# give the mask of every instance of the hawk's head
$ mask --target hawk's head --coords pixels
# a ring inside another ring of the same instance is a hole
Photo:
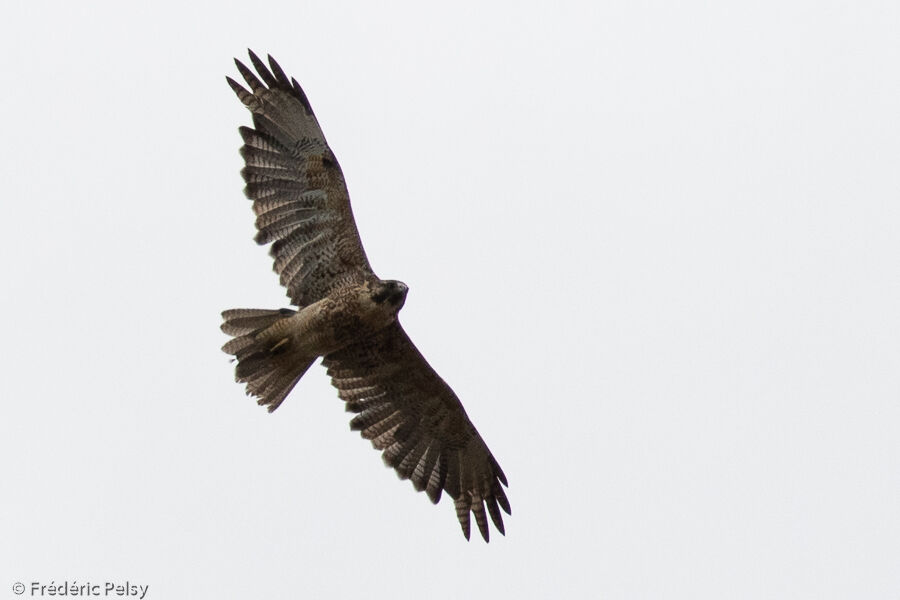
[[[408,288],[404,283],[394,280],[387,280],[385,281],[380,281],[371,289],[371,298],[376,304],[388,306],[398,312],[403,305],[407,296]]]

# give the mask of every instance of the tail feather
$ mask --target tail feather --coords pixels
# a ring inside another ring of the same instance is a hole
[[[221,327],[222,331],[235,337],[222,346],[223,351],[234,356],[237,363],[235,370],[236,381],[246,383],[247,394],[258,398],[258,403],[267,407],[270,413],[279,406],[317,357],[302,356],[292,350],[290,337],[267,335],[266,330],[279,321],[291,317],[296,312],[289,309],[272,310],[258,309],[235,309],[222,312],[224,321]]]
[[[297,314],[294,310],[284,308],[282,309],[234,309],[223,311],[222,316],[224,321],[221,327],[222,331],[230,335],[239,336],[256,333],[270,326],[282,318]]]
[[[246,336],[246,335],[231,339],[231,340],[222,346],[222,350],[228,354],[235,355],[256,343],[252,336]]]

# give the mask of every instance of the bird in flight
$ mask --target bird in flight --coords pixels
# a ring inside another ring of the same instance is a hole
[[[349,425],[382,452],[384,462],[436,504],[445,491],[452,499],[464,536],[469,539],[471,514],[484,540],[489,541],[488,515],[499,533],[505,534],[501,511],[512,514],[503,487],[508,485],[506,477],[455,394],[426,361],[401,327],[397,317],[409,290],[403,282],[378,278],[369,264],[355,224],[343,173],[327,142],[305,94],[295,79],[290,79],[270,55],[267,65],[250,50],[249,58],[257,74],[238,60],[234,61],[249,90],[228,76],[226,81],[252,115],[253,127],[241,127],[244,187],[256,216],[257,244],[270,244],[275,270],[296,309],[235,309],[223,311],[222,331],[233,337],[222,348],[236,359],[235,379],[270,412],[276,409],[319,356],[348,412],[357,413]]]

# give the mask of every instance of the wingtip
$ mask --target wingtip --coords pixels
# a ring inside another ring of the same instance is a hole
[[[490,497],[486,499],[486,504],[490,518],[496,528],[501,534],[505,535],[504,522],[503,524],[502,515],[498,503],[495,497]]]
[[[241,85],[237,83],[234,79],[226,75],[225,77],[226,81],[231,88],[236,92],[246,92]]]
[[[252,71],[252,70],[239,60],[235,59],[235,63],[238,70],[252,90],[263,87],[257,76]]]
[[[490,534],[488,529],[484,529],[484,530],[479,529],[482,537],[485,543],[489,543],[490,541]]]
[[[258,100],[240,84],[229,76],[226,76],[226,81],[230,87],[237,96],[244,106],[252,111],[258,107]]]
[[[290,85],[290,81],[283,69],[280,66],[277,61],[273,58],[271,54],[267,54],[267,58],[271,69],[273,74],[279,82],[285,85]]]
[[[432,489],[426,486],[426,494],[432,504],[438,504],[442,496],[442,488],[437,488],[436,491],[432,491]]]

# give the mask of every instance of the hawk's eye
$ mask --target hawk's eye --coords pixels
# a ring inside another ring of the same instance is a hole
[[[372,300],[378,304],[383,303],[391,294],[391,289],[387,286],[383,286],[378,292],[372,295]]]

